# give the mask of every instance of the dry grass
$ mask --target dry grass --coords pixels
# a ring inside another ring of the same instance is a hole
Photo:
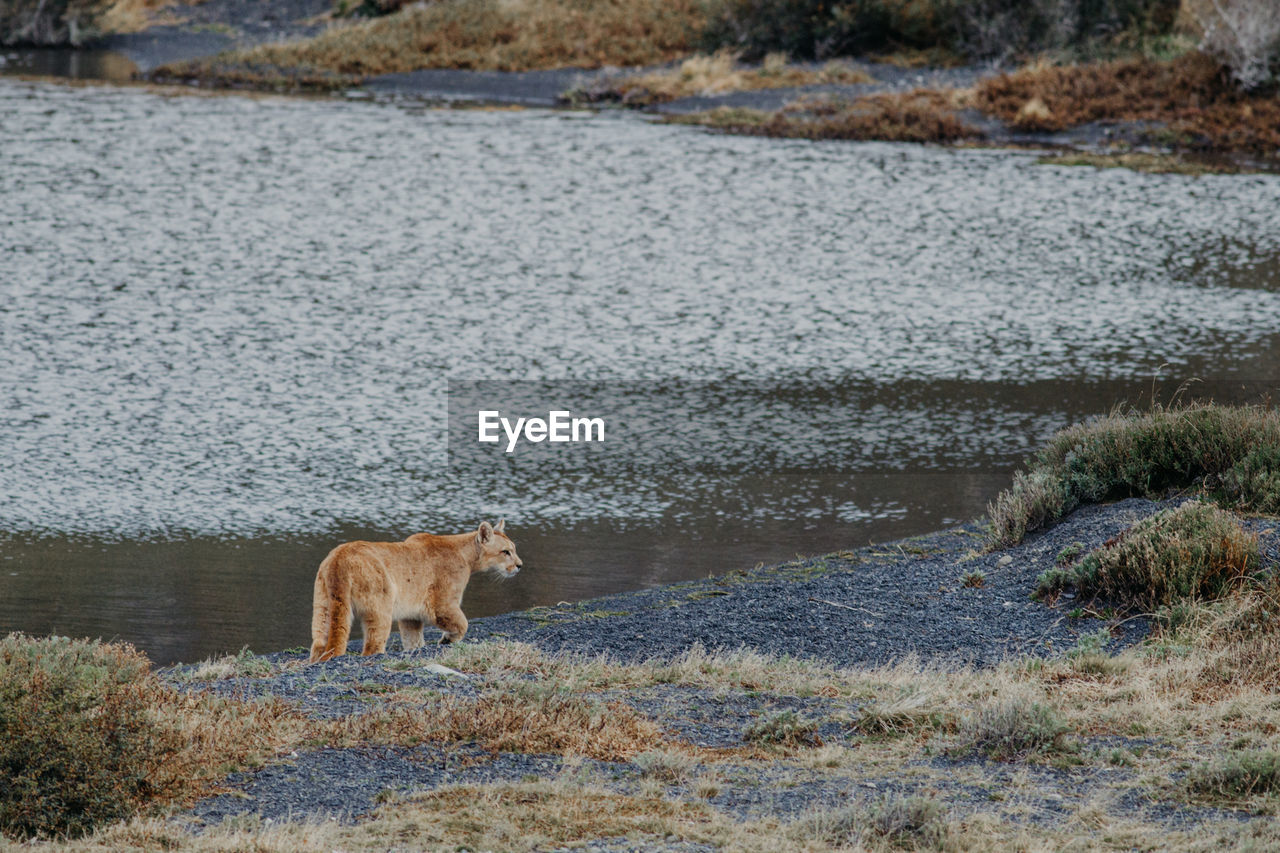
[[[621,794],[568,774],[554,781],[447,787],[386,805],[370,819],[350,827],[334,823],[295,823],[218,826],[196,836],[157,821],[138,821],[116,827],[80,844],[63,848],[84,850],[189,849],[204,851],[308,851],[405,849],[526,851],[555,848],[589,839],[627,837],[635,844],[658,843],[669,836],[733,850],[760,851],[787,849],[814,851],[828,848],[790,833],[788,825],[769,819],[738,824],[702,803],[668,798],[656,793]]]
[[[181,801],[186,802],[206,793],[234,770],[260,766],[271,758],[296,747],[306,739],[311,725],[293,706],[276,699],[245,701],[223,698],[210,693],[171,694],[154,712],[161,718],[169,720],[181,735],[185,747],[181,754],[160,772],[172,776]]]
[[[840,670],[745,653],[692,655],[628,665],[570,655],[549,655],[519,644],[484,643],[450,649],[448,664],[470,671],[488,686],[477,700],[456,699],[447,707],[429,702],[412,717],[370,715],[358,723],[338,722],[334,741],[472,739],[504,745],[590,755],[579,734],[542,735],[540,729],[583,732],[599,724],[598,711],[557,713],[557,692],[548,686],[521,697],[517,688],[531,673],[547,683],[565,677],[574,702],[595,689],[678,684],[731,687],[757,683],[762,692],[785,695],[793,686],[868,708],[848,748],[803,748],[797,755],[737,755],[732,764],[785,774],[793,766],[845,780],[893,778],[916,789],[957,784],[997,790],[1003,798],[959,814],[910,799],[868,795],[863,804],[812,812],[791,823],[771,818],[742,821],[717,810],[702,799],[735,784],[730,776],[704,777],[685,796],[664,796],[664,783],[694,774],[687,747],[657,739],[630,757],[651,776],[628,793],[569,764],[562,778],[548,782],[454,787],[390,803],[355,827],[332,823],[228,824],[195,835],[154,818],[118,824],[82,841],[48,849],[369,850],[392,848],[529,850],[627,835],[640,844],[668,837],[735,850],[826,849],[839,842],[875,850],[917,846],[948,850],[1062,849],[1066,846],[1183,850],[1275,847],[1280,831],[1273,822],[1180,822],[1177,827],[1121,808],[1135,789],[1158,805],[1201,801],[1259,812],[1277,808],[1274,753],[1280,746],[1280,631],[1274,621],[1278,601],[1272,590],[1250,586],[1212,605],[1196,605],[1170,616],[1155,642],[1107,659],[1096,650],[1051,661],[1012,661],[988,670],[952,670],[909,663],[871,669]],[[1067,796],[1063,821],[1029,823],[1049,777],[1012,770],[993,783],[982,762],[936,763],[938,752],[968,745],[1009,760],[1053,763],[1068,741],[1080,744],[1071,760],[1116,767],[1117,761],[1090,752],[1090,741],[1135,736],[1153,748],[1123,754],[1123,771],[1090,774],[1092,793],[1083,802]],[[605,735],[607,743],[637,743],[642,737]],[[1189,782],[1178,781],[1178,769],[1193,769]]]
[[[268,661],[255,655],[246,647],[236,654],[207,659],[178,673],[180,680],[204,682],[245,677],[251,678],[264,677],[274,674],[276,670]]]
[[[605,761],[626,760],[661,743],[659,728],[626,705],[616,702],[603,703],[593,697],[564,692],[558,685],[515,682],[486,692],[473,699],[453,696],[433,697],[420,707],[394,707],[334,721],[317,735],[325,742],[339,747],[373,742],[412,745],[425,742],[475,742],[493,751],[584,756]]]
[[[916,90],[908,93],[884,93],[851,100],[823,98],[803,99],[772,113],[725,108],[669,119],[675,123],[695,124],[736,133],[786,138],[896,141],[909,142],[952,142],[981,136],[980,132],[963,121],[957,114],[959,93]]]
[[[107,7],[100,20],[100,24],[104,32],[115,33],[132,33],[141,31],[160,23],[172,23],[175,19],[170,15],[162,15],[163,11],[175,4],[175,0],[116,0]]]
[[[1226,174],[1236,174],[1250,170],[1239,163],[1217,159],[1145,152],[1070,152],[1043,156],[1036,161],[1041,165],[1060,166],[1089,166],[1100,169],[1123,168],[1138,172],[1154,174],[1171,174],[1192,176]]]
[[[1280,98],[1239,93],[1220,63],[1202,54],[1194,53],[1165,62],[1138,59],[1070,66],[1037,65],[980,82],[974,89],[973,105],[1018,129],[1029,131],[1056,131],[1092,122],[1157,122],[1169,128],[1158,140],[1178,147],[1273,153],[1280,148]]]
[[[462,644],[451,646],[440,660],[444,665],[470,673],[481,673],[491,678],[534,676],[539,680],[553,682],[569,692],[670,684],[693,687],[775,691],[800,696],[836,696],[837,669],[810,659],[778,658],[749,649],[710,652],[697,643],[680,655],[632,664],[619,663],[605,656],[587,657],[567,654],[550,655],[529,644],[515,642]]]
[[[652,65],[673,60],[691,52],[694,36],[702,25],[702,6],[695,0],[442,0],[430,4],[411,6],[386,17],[338,25],[313,39],[289,44],[269,45],[219,57],[216,61],[184,65],[172,71],[178,76],[199,72],[200,68],[300,69],[311,75],[346,75],[357,77],[430,68],[517,71],[570,67],[597,68],[606,65]]]
[[[673,68],[633,75],[607,81],[604,91],[592,91],[590,100],[619,100],[628,104],[650,104],[685,97],[723,94],[730,92],[827,84],[847,85],[871,83],[875,80],[864,71],[845,62],[833,61],[817,68],[788,64],[786,54],[769,54],[759,66],[744,66],[739,61],[739,53],[725,48],[711,55],[696,55],[685,60]]]

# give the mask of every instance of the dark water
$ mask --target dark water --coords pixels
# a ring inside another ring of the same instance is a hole
[[[67,78],[77,80],[124,82],[131,80],[138,69],[129,58],[117,52],[104,50],[48,48],[0,48],[0,75],[14,75]]]
[[[410,110],[377,104],[232,97],[177,98],[106,88],[65,88],[0,79],[0,629],[126,638],[162,661],[307,643],[311,579],[322,555],[339,540],[462,530],[504,514],[527,566],[511,583],[477,582],[464,603],[470,616],[584,597],[925,532],[978,516],[1018,462],[1057,428],[1126,400],[1144,405],[1194,376],[1212,396],[1246,400],[1280,385],[1280,179],[1274,176],[1168,176],[1036,166],[1030,154],[724,138],[626,115]],[[667,389],[689,383],[741,389],[720,401],[739,431],[706,429],[671,453],[623,449],[593,461],[572,449],[514,464],[501,453],[449,453],[448,390],[473,380],[557,389],[583,381],[637,392],[648,435],[706,414]]]

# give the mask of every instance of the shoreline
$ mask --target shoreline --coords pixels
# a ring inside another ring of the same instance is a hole
[[[680,62],[644,68],[563,68],[529,71],[494,71],[441,68],[363,76],[276,66],[252,67],[224,63],[219,58],[228,51],[307,38],[324,31],[328,0],[291,0],[288,9],[272,16],[241,0],[208,0],[202,5],[174,7],[182,22],[155,26],[138,33],[109,35],[84,46],[85,50],[117,52],[136,65],[135,81],[173,91],[253,92],[421,103],[427,106],[517,107],[632,110],[665,122],[694,125],[715,132],[825,140],[907,141],[961,148],[1034,149],[1057,153],[1050,164],[1110,166],[1189,175],[1280,171],[1280,151],[1245,150],[1144,118],[1086,120],[1048,128],[995,112],[993,104],[946,103],[999,76],[1022,73],[990,62],[953,67],[907,67],[861,59],[844,60],[847,70],[867,82],[826,83],[659,97],[627,88],[641,75],[678,73]],[[817,73],[818,63],[799,63],[788,68]]]
[[[1002,812],[1001,799],[990,795],[1030,771],[1037,805],[1019,818],[1031,831],[1054,831],[1062,807],[1114,782],[1124,767],[1100,770],[1074,756],[1153,750],[1161,741],[1143,735],[1088,737],[1063,755],[1003,763],[927,746],[951,729],[915,729],[913,710],[879,736],[864,722],[899,691],[914,695],[914,682],[995,678],[1058,668],[1070,672],[1087,660],[1124,660],[1137,653],[1152,626],[1147,618],[1108,611],[1067,593],[1048,603],[1030,598],[1040,572],[1053,567],[1064,549],[1093,549],[1140,520],[1182,501],[1131,499],[1087,506],[1013,547],[980,554],[981,532],[973,523],[939,533],[695,581],[473,620],[464,643],[404,654],[394,633],[386,654],[362,657],[354,640],[346,656],[310,666],[300,650],[164,668],[160,674],[185,691],[207,691],[240,701],[283,702],[324,726],[409,712],[416,703],[481,703],[512,694],[584,696],[617,714],[637,714],[659,726],[668,747],[694,755],[702,775],[679,773],[656,784],[645,758],[505,748],[475,740],[337,744],[295,751],[258,769],[233,773],[220,788],[174,819],[194,832],[247,818],[260,821],[330,820],[354,828],[388,819],[380,804],[417,803],[458,786],[480,791],[560,783],[569,775],[630,799],[658,789],[665,798],[691,798],[740,824],[799,821],[815,809],[925,795],[967,813]],[[1229,813],[1212,804],[1167,804],[1119,805],[1155,826],[1171,830],[1213,825]],[[1244,518],[1245,527],[1259,534],[1265,567],[1280,567],[1280,519]],[[811,727],[796,743],[761,749],[758,727],[784,720]],[[870,693],[821,687],[820,672],[848,673],[886,686]],[[925,751],[901,765],[873,758],[876,749],[919,748]],[[711,850],[678,837],[644,843],[644,849]],[[654,673],[648,682],[630,683],[627,676],[583,675],[611,669]],[[590,842],[603,849],[637,849],[602,837]],[[813,749],[833,757],[829,768],[805,758]],[[706,677],[661,675],[663,669],[708,672]],[[747,674],[762,665],[775,674],[764,679]]]

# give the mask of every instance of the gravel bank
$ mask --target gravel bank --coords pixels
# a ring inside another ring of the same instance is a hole
[[[1056,656],[1106,623],[1094,618],[1071,618],[1069,595],[1051,607],[1028,598],[1037,578],[1069,544],[1093,548],[1140,519],[1174,503],[1134,499],[1086,508],[1008,551],[977,556],[981,543],[976,526],[721,577],[474,621],[468,640],[503,639],[631,661],[680,653],[697,644],[710,649],[747,648],[850,666],[882,664],[909,656],[950,665],[988,666],[1012,655]],[[487,752],[477,746],[327,748],[293,754],[256,772],[230,777],[226,793],[203,800],[184,818],[201,823],[249,813],[272,819],[306,816],[356,820],[393,794],[427,790],[446,784],[554,778],[565,766],[560,757]],[[1097,759],[1072,768],[1005,766],[939,756],[896,767],[833,771],[784,761],[764,766],[724,760],[714,768],[720,786],[705,802],[742,820],[764,816],[793,817],[807,809],[900,794],[944,798],[952,809],[975,810],[999,799],[1008,773],[1031,774],[1039,800],[1027,803],[1026,820],[1053,824],[1071,819],[1074,807],[1132,771]],[[601,693],[600,701],[623,701],[655,722],[675,741],[711,750],[743,748],[751,724],[784,713],[813,722],[820,742],[857,748],[848,723],[858,704],[824,697],[658,685]],[[166,671],[177,683],[244,697],[273,695],[295,703],[309,715],[323,718],[377,709],[390,690],[409,688],[440,694],[476,694],[476,679],[433,673],[426,668],[438,649],[405,655],[394,635],[387,655],[345,658],[262,677],[193,682],[191,666]],[[1245,817],[1213,808],[1136,799],[1121,805],[1128,813],[1172,827]],[[627,762],[586,761],[581,766],[620,792],[634,791],[641,782],[641,769]],[[1267,566],[1280,566],[1280,521],[1248,520],[1259,534]],[[1109,737],[1083,746],[1093,756],[1119,749],[1160,750],[1162,745],[1147,739]],[[1149,629],[1144,619],[1132,619],[1114,628],[1113,650],[1140,641]],[[296,663],[305,656],[295,651],[264,656],[272,664]],[[598,841],[601,849],[633,849],[624,838]],[[690,796],[689,780],[669,785],[672,796]],[[981,586],[964,585],[978,571],[984,575]]]

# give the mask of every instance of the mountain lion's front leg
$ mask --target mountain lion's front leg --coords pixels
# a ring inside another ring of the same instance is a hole
[[[454,607],[443,610],[436,616],[435,623],[444,633],[440,641],[442,645],[461,640],[466,633],[468,625],[467,620],[459,607]]]

